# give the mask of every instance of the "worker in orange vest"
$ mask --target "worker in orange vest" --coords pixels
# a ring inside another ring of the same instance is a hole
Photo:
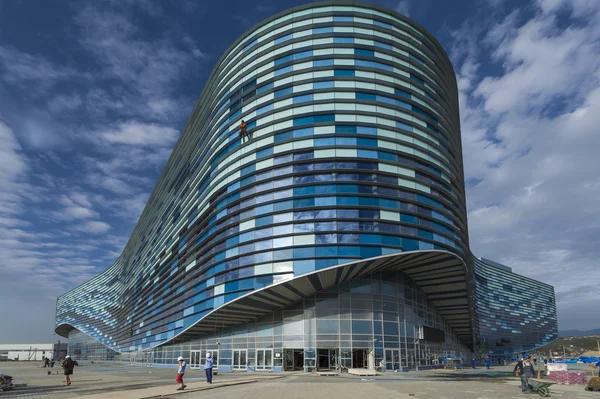
[[[243,143],[244,141],[244,139],[248,137],[247,130],[247,125],[245,121],[243,119],[240,123],[239,128],[240,126],[240,132],[239,134],[242,140]]]

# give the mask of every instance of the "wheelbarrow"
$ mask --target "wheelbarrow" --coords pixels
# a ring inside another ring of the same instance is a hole
[[[549,387],[555,383],[549,382],[541,381],[534,379],[527,379],[521,376],[521,380],[525,383],[527,393],[536,393],[542,397],[550,397],[551,393]]]

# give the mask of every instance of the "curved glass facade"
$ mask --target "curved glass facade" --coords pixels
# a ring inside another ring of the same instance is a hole
[[[122,255],[107,271],[57,299],[57,332],[65,336],[75,328],[120,353],[141,351],[167,344],[207,325],[210,315],[268,288],[340,266],[340,273],[352,274],[347,264],[398,254],[396,265],[417,282],[418,273],[438,273],[420,286],[430,296],[436,293],[437,316],[446,318],[444,331],[469,346],[473,343],[470,307],[469,251],[456,82],[452,66],[441,46],[432,36],[404,16],[379,7],[353,2],[311,4],[283,12],[252,28],[232,46],[217,63]],[[443,262],[409,267],[412,253],[454,254]],[[288,284],[290,289],[316,296],[324,282],[313,283],[308,292]],[[252,140],[240,141],[239,123],[244,119]],[[298,297],[283,294],[282,308]]]

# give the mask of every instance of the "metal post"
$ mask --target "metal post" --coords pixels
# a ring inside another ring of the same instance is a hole
[[[600,340],[597,340],[598,349],[599,355],[600,358]]]

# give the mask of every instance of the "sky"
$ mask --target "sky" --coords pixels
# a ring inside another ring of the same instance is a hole
[[[215,63],[229,46],[250,27],[273,14],[304,2],[290,0],[156,1],[110,0],[86,1],[0,0],[0,343],[50,342],[53,338],[55,298],[108,268],[121,252]],[[408,15],[438,38],[450,56],[458,79],[470,238],[473,253],[512,266],[515,272],[555,285],[560,329],[590,329],[600,327],[597,315],[600,274],[600,161],[600,0],[382,0],[373,2]],[[535,291],[535,285],[519,287]]]

